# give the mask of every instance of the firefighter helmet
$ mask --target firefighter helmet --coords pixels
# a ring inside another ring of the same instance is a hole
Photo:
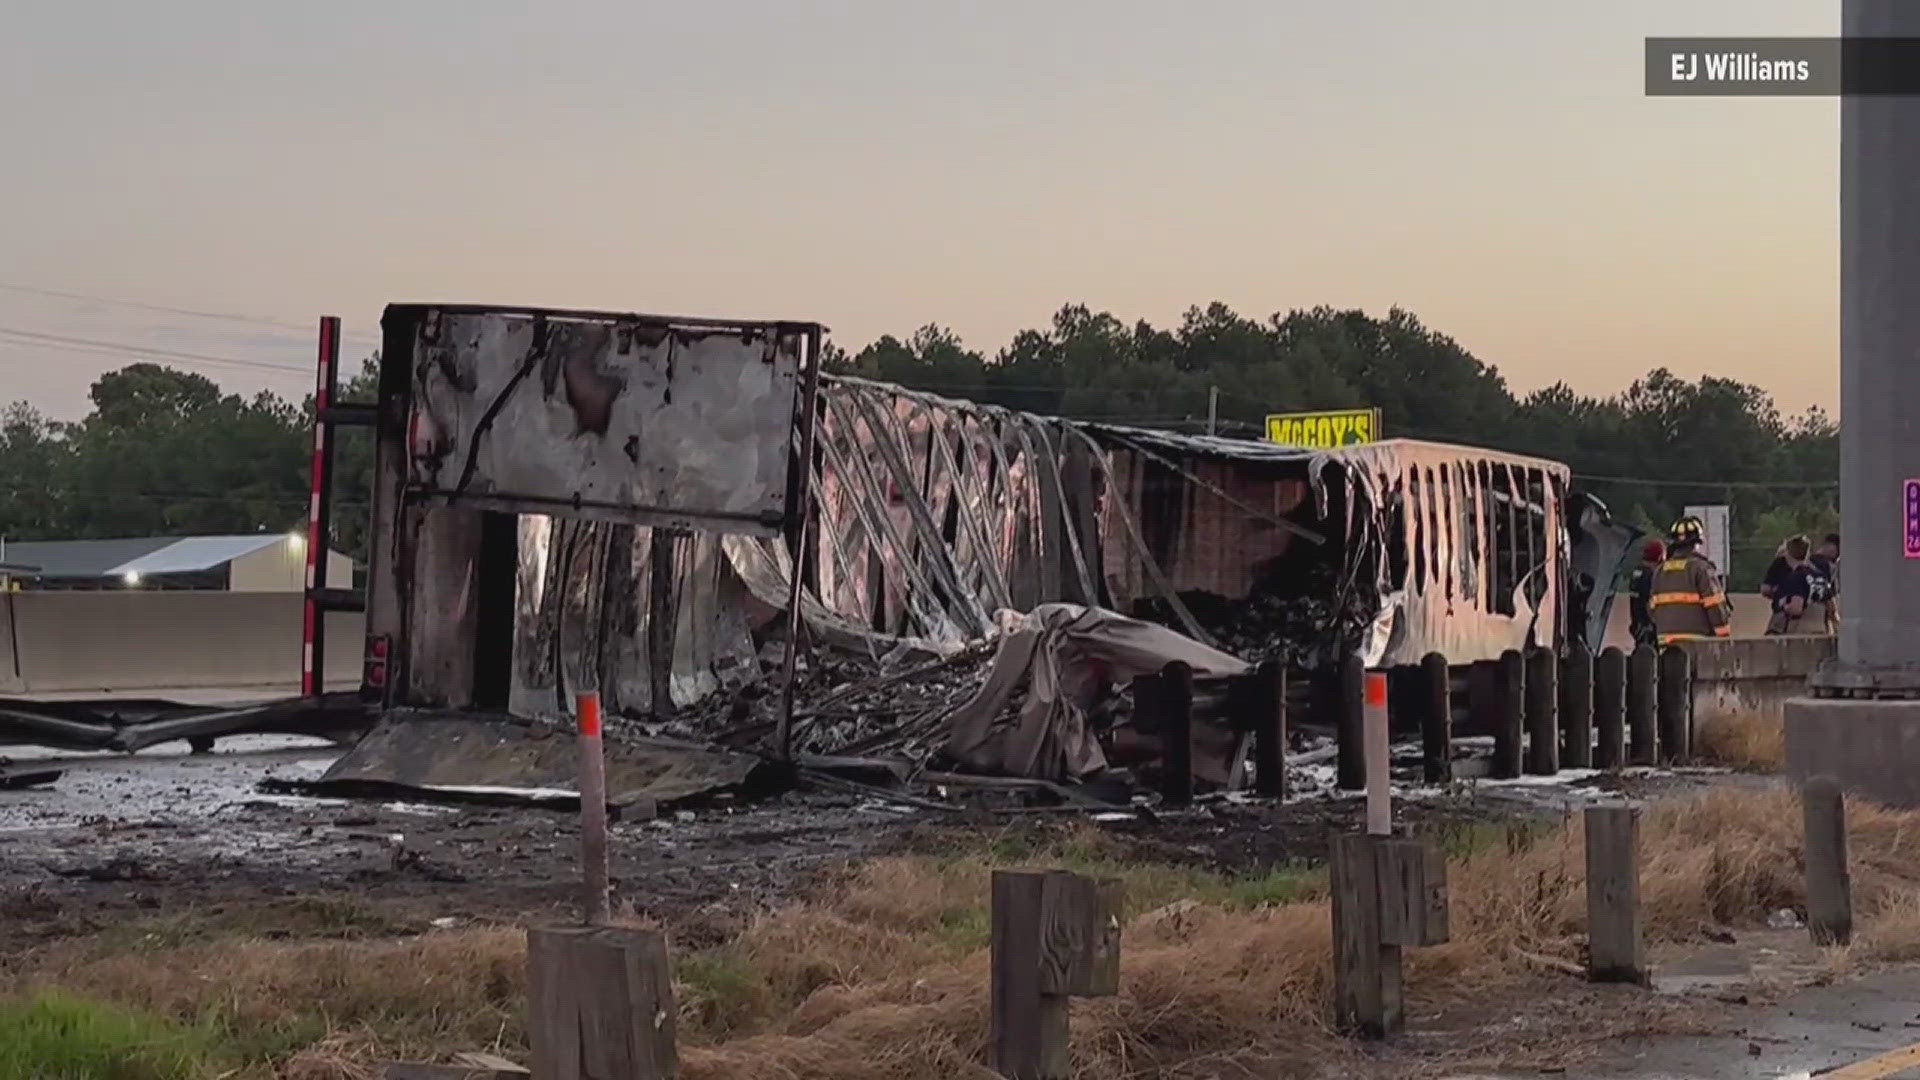
[[[1671,544],[1697,544],[1702,541],[1704,534],[1703,524],[1697,517],[1685,516],[1676,521],[1669,530],[1669,540]]]

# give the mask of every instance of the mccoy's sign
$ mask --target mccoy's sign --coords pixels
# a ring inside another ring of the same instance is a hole
[[[1310,448],[1323,449],[1374,442],[1381,438],[1381,420],[1380,409],[1353,410],[1269,415],[1266,419],[1266,437],[1269,442]]]

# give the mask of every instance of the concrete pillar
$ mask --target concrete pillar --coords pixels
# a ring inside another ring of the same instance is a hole
[[[1920,301],[1920,97],[1878,95],[1847,97],[1841,103],[1841,489],[1843,614],[1838,659],[1842,668],[1871,670],[1883,680],[1901,670],[1920,689],[1920,561],[1904,557],[1903,481],[1920,475]],[[1843,33],[1851,37],[1920,37],[1920,5],[1907,0],[1843,0]]]
[[[1829,772],[1848,789],[1891,805],[1920,805],[1920,559],[1905,559],[1902,481],[1920,475],[1920,423],[1911,404],[1920,400],[1920,199],[1920,96],[1849,96],[1841,102],[1841,425],[1842,615],[1838,657],[1813,676],[1814,697],[1788,702],[1785,718],[1789,772],[1798,780]],[[1920,4],[1909,0],[1842,0],[1842,33],[1849,37],[1920,37]]]

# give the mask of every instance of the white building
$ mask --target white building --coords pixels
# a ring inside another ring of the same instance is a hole
[[[16,568],[10,575],[19,588],[46,590],[160,589],[213,590],[244,592],[301,592],[305,589],[307,556],[305,534],[273,533],[230,536],[161,537],[57,541],[8,541],[5,547],[6,562]],[[354,583],[354,560],[336,551],[328,551],[328,586],[349,589]]]

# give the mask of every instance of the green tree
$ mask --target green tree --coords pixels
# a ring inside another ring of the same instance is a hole
[[[1836,525],[1837,429],[1818,409],[1787,421],[1760,387],[1712,376],[1690,381],[1658,366],[1618,394],[1593,398],[1560,383],[1516,398],[1497,369],[1400,308],[1381,316],[1322,306],[1249,319],[1218,301],[1189,308],[1174,328],[1124,320],[1079,303],[1063,305],[1043,327],[1020,331],[991,356],[962,341],[950,328],[930,322],[906,337],[883,336],[852,353],[830,342],[821,357],[826,370],[1018,409],[1119,423],[1198,430],[1216,393],[1222,432],[1258,439],[1271,412],[1378,406],[1384,412],[1385,434],[1483,445],[1562,461],[1622,519],[1662,529],[1688,504],[1728,503],[1733,509],[1734,587],[1751,589],[1785,534],[1830,532]],[[0,534],[15,538],[280,530],[302,526],[306,517],[313,403],[226,394],[211,379],[152,364],[138,364],[101,376],[92,389],[92,411],[78,424],[56,424],[21,402],[0,414]],[[333,545],[365,559],[374,449],[367,429],[341,427],[336,436]],[[343,389],[342,400],[372,402],[377,388],[377,356],[367,358]]]

